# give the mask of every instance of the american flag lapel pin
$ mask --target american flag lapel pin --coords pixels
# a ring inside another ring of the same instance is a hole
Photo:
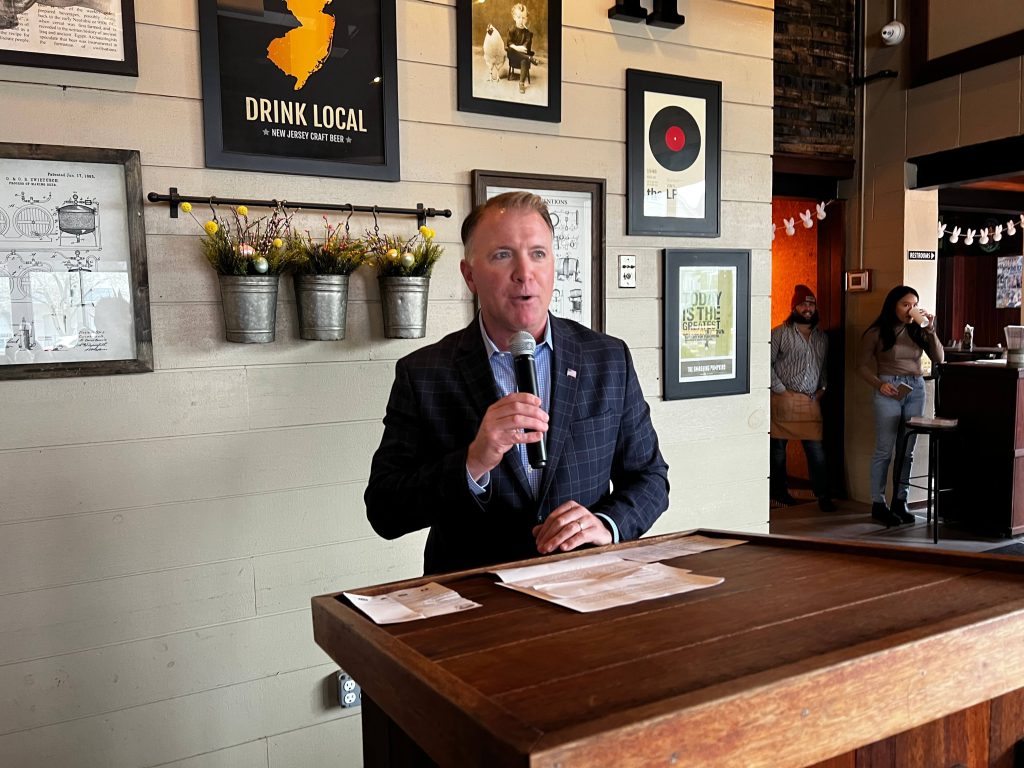
[[[569,368],[568,367],[566,374],[569,378],[575,378],[577,377],[577,373],[575,369]]]

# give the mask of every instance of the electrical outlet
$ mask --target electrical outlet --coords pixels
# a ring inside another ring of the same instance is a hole
[[[618,288],[636,288],[637,284],[636,279],[636,256],[620,254],[618,258],[619,269]]]
[[[338,686],[338,698],[340,706],[344,708],[351,708],[361,706],[361,688],[355,680],[343,670],[339,670],[337,674]]]

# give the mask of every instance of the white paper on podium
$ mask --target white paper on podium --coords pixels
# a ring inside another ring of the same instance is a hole
[[[481,605],[462,597],[456,592],[435,582],[430,582],[417,587],[374,596],[345,592],[343,593],[353,604],[378,624],[398,623],[458,612],[479,607]]]
[[[672,540],[644,544],[623,550],[617,554],[623,559],[644,562],[656,562],[712,550],[731,547],[748,543],[738,539],[719,539],[698,535],[694,535]]]
[[[612,554],[600,554],[543,563],[538,565],[494,571],[505,587],[581,612],[591,612],[704,588],[722,583],[723,578],[696,575],[689,571],[660,564],[628,561]]]

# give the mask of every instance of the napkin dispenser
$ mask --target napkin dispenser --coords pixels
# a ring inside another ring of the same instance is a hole
[[[1007,325],[1004,330],[1007,344],[1007,363],[1011,365],[1024,365],[1024,326],[1018,325]]]

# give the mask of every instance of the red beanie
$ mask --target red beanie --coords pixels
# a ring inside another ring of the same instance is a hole
[[[816,304],[816,299],[813,291],[808,286],[800,284],[795,287],[791,303],[791,311],[795,310],[799,304],[807,302],[812,302]]]

